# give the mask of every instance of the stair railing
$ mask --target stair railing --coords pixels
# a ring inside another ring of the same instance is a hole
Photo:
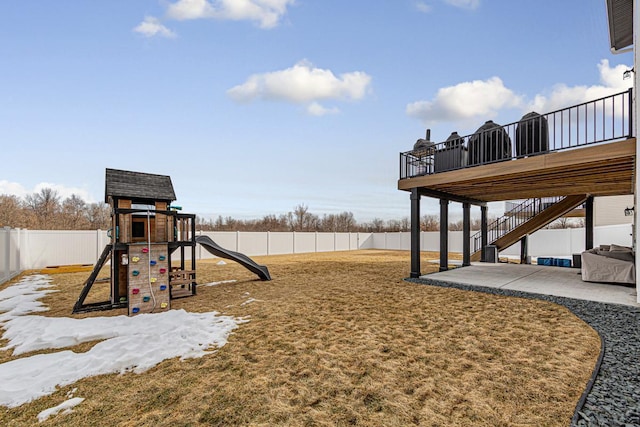
[[[528,199],[517,205],[508,211],[502,216],[489,223],[487,227],[487,242],[490,244],[512,231],[552,205],[563,199],[563,197],[547,197],[543,198],[536,198]],[[472,238],[474,249],[474,253],[482,249],[482,231],[473,234]]]

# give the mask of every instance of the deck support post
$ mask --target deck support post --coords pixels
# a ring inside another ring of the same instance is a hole
[[[487,222],[488,206],[481,206],[481,262],[486,262],[486,247],[488,244],[488,227]]]
[[[523,264],[529,264],[528,247],[528,239],[529,235],[528,234],[524,236],[523,236],[520,241],[520,247],[521,251],[520,256],[520,263]]]
[[[471,251],[470,246],[470,222],[470,203],[466,202],[462,204],[463,208],[463,261],[462,266],[470,266],[470,255]]]
[[[594,242],[594,201],[593,196],[589,196],[585,203],[585,250],[593,249]]]
[[[440,199],[440,266],[439,271],[444,271],[448,270],[448,208],[449,200],[445,199]]]
[[[417,187],[411,190],[410,200],[411,198],[411,231],[410,235],[411,239],[411,267],[410,278],[418,278],[421,276],[420,267],[420,200],[421,196]]]

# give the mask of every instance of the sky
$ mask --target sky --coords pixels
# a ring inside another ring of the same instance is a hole
[[[170,175],[182,211],[208,218],[254,219],[291,212],[301,203],[317,216],[351,211],[358,222],[404,218],[410,215],[409,193],[397,190],[400,152],[409,151],[429,127],[433,142],[444,141],[453,130],[467,136],[489,119],[501,124],[513,123],[530,110],[545,113],[628,88],[633,79],[622,81],[622,73],[633,65],[632,53],[613,55],[609,50],[605,0],[542,0],[535,2],[500,0],[112,0],[108,1],[62,0],[20,0],[0,3],[0,193],[24,196],[49,186],[63,198],[75,193],[89,202],[104,200],[105,168]],[[437,214],[439,207],[437,200],[422,198],[422,214]]]
[[[9,343],[0,350],[12,350],[12,355],[22,357],[0,364],[0,406],[15,407],[53,393],[58,389],[87,377],[113,373],[142,373],[164,360],[179,357],[183,359],[202,357],[225,345],[230,334],[248,320],[221,315],[217,312],[191,313],[182,310],[171,310],[159,313],[142,314],[132,317],[123,316],[82,318],[46,317],[38,314],[49,309],[39,300],[49,293],[57,292],[48,275],[31,275],[23,277],[19,282],[0,291],[0,336]],[[44,420],[59,413],[63,414],[92,396],[74,397],[73,389],[67,395],[67,399],[55,407],[42,411],[37,418]],[[97,340],[101,341],[86,352],[77,353],[67,349],[76,345]],[[243,305],[261,302],[245,293]],[[56,350],[28,356],[21,355],[50,348]],[[216,286],[230,281],[206,283],[200,286]]]

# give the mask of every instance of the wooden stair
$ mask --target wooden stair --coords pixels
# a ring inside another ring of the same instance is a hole
[[[587,200],[588,195],[573,195],[568,196],[537,214],[519,226],[508,232],[489,244],[497,246],[498,251],[505,249],[516,243],[527,234],[531,234],[570,212],[582,204]],[[481,250],[474,252],[471,256],[471,261],[476,262],[481,260]]]

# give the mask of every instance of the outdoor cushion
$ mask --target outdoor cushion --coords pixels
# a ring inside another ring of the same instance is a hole
[[[609,256],[616,253],[609,251],[608,256],[598,254],[599,250],[582,251],[581,258],[581,275],[583,281],[611,283],[635,284],[635,265],[633,256],[631,261],[619,259]],[[625,254],[625,252],[617,252],[619,254]]]
[[[610,247],[609,251],[614,252],[618,251],[618,252],[622,251],[623,252],[628,252],[632,251],[632,248],[630,247],[622,246],[614,244],[611,244]]]
[[[621,260],[631,262],[633,263],[635,260],[635,255],[630,250],[628,251],[599,251],[598,255],[601,255],[610,258],[618,259]]]

